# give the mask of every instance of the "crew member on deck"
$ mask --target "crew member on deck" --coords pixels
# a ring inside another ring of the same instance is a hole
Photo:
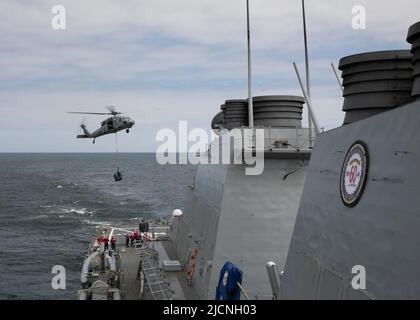
[[[129,247],[130,237],[128,233],[126,234],[125,235],[126,247],[128,248]]]
[[[131,245],[132,248],[134,246],[135,236],[133,231],[130,235]]]
[[[103,239],[104,237],[103,241],[105,245],[104,248],[105,251],[107,251],[109,247],[108,245],[109,241],[108,237],[104,236]]]
[[[116,251],[116,237],[113,235],[111,239],[111,249],[112,251]]]

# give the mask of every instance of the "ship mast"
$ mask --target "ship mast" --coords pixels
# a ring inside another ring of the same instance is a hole
[[[252,128],[254,127],[253,106],[252,85],[252,74],[251,53],[250,20],[250,9],[249,0],[247,0],[247,34],[248,56],[248,107],[249,123],[249,127]]]
[[[302,4],[303,24],[304,37],[305,57],[306,79],[306,84],[307,94],[310,101],[311,98],[310,75],[309,64],[308,44],[307,39],[306,17],[305,8],[305,2],[306,1],[302,0]],[[309,136],[309,140],[310,146],[312,149],[313,145],[313,122],[312,117],[310,112],[308,112],[308,118]]]

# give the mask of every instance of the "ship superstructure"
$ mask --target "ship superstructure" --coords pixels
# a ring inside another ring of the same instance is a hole
[[[246,175],[247,164],[235,164],[235,155],[243,163],[243,141],[230,147],[231,164],[201,164],[198,169],[189,204],[183,215],[174,222],[175,231],[172,237],[177,249],[178,256],[200,298],[205,299],[214,299],[220,271],[226,262],[232,262],[243,271],[243,287],[250,299],[271,299],[273,296],[266,270],[266,262],[274,261],[281,269],[284,265],[304,182],[306,170],[311,152],[309,141],[309,130],[301,126],[303,98],[292,96],[265,96],[254,98],[255,128],[264,131],[264,145],[261,151],[264,158],[264,171],[258,175]],[[225,116],[215,116],[223,120],[219,127],[227,128],[213,144],[217,147],[229,142],[232,130],[239,130],[244,138],[248,118],[246,100],[228,100],[221,108]],[[211,152],[202,157],[208,157],[210,162],[214,156]]]
[[[420,299],[420,274],[419,270],[420,256],[418,251],[420,219],[419,181],[420,171],[419,141],[420,101],[420,22],[409,28],[408,40],[412,45],[411,51],[404,50],[364,53],[343,58],[340,62],[343,77],[346,117],[344,126],[319,135],[316,141],[307,176],[281,286],[282,299]]]

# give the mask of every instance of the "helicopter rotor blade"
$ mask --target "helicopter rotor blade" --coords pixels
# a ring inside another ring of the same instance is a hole
[[[101,113],[85,112],[68,112],[66,113],[73,114],[82,114],[97,115],[111,115],[111,113]]]
[[[116,109],[116,107],[114,106],[105,106],[106,109],[109,110],[111,115],[116,115],[121,114],[121,112],[117,112]]]

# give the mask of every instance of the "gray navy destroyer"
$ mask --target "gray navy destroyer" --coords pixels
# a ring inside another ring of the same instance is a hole
[[[212,144],[219,146],[235,138],[231,133],[236,130],[242,134],[239,142],[230,147],[232,164],[200,164],[189,195],[188,205],[183,212],[176,210],[168,220],[142,222],[139,226],[121,226],[100,230],[105,238],[117,237],[119,243],[124,243],[124,237],[134,232],[138,235],[131,246],[118,246],[116,250],[106,250],[105,245],[96,239],[88,250],[82,270],[79,299],[215,299],[219,286],[227,286],[230,275],[224,268],[227,262],[239,269],[242,277],[233,284],[241,299],[387,299],[420,298],[420,254],[418,250],[420,219],[419,179],[420,175],[419,135],[420,111],[420,22],[410,28],[408,37],[413,49],[363,53],[342,58],[339,65],[343,79],[345,120],[343,126],[317,135],[314,144],[313,129],[302,127],[302,108],[311,103],[304,89],[304,97],[279,95],[254,97],[224,101],[211,126],[220,135]],[[254,142],[246,139],[246,129],[250,127],[250,109],[252,113],[252,128],[264,130],[264,139],[261,151],[264,156],[264,169],[261,175],[246,175],[247,163],[233,164],[244,158],[244,144]],[[354,266],[363,267],[366,273],[366,287],[355,289],[352,284]],[[199,156],[209,160],[220,155],[209,151]]]

